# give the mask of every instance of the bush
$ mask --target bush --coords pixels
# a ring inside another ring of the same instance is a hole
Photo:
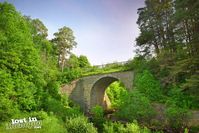
[[[82,116],[78,116],[80,117],[72,118],[71,118],[67,120],[65,125],[67,132],[72,133],[97,133],[96,127],[95,129],[93,126],[93,124],[88,122],[87,118],[86,118]]]
[[[104,124],[104,128],[103,132],[106,133],[150,133],[150,130],[149,129],[140,127],[136,122],[130,123],[128,123],[125,125],[118,122],[108,122]]]
[[[46,95],[45,93],[46,96],[50,96],[55,99],[60,100],[61,100],[61,96],[59,92],[60,87],[60,83],[56,81],[50,81],[46,84],[48,85],[45,87],[46,93],[45,91]],[[46,98],[45,96],[44,99]]]
[[[155,79],[153,75],[147,70],[146,69],[143,73],[139,73],[136,75],[135,82],[135,86],[137,90],[138,90],[151,100],[154,101],[160,101],[162,99],[162,95],[161,88],[159,81]]]
[[[82,115],[82,111],[81,113],[80,108],[79,106],[75,106],[71,107],[69,105],[68,106],[66,102],[64,105],[63,101],[60,101],[50,97],[48,97],[45,102],[45,109],[47,112],[51,112],[57,116],[57,117],[62,118],[63,122],[64,120],[65,122],[66,118],[72,118]]]
[[[127,89],[119,82],[117,81],[113,83],[106,89],[106,92],[111,102],[111,106],[114,108],[116,108],[120,106],[125,98],[128,92],[127,93]]]
[[[187,94],[180,89],[179,87],[175,86],[173,86],[168,93],[169,98],[168,96],[166,103],[169,105],[175,105],[182,108],[193,109],[198,107],[196,106],[199,106],[197,101],[195,97],[192,95]]]
[[[72,107],[71,107],[64,110],[64,114],[66,118],[66,119],[73,118],[83,115],[83,113],[81,111],[79,106],[74,107],[76,106]]]
[[[49,115],[51,116],[47,116],[44,120],[43,118],[42,123],[41,133],[64,133],[66,132],[66,128],[65,130],[63,122],[59,120],[59,119],[52,115]]]
[[[129,66],[134,69],[137,73],[143,72],[143,70],[147,70],[148,69],[147,60],[142,57],[136,57],[131,61],[129,62]]]
[[[119,133],[123,131],[124,129],[124,125],[118,122],[105,122],[107,123],[103,124],[104,128],[103,126],[103,132],[106,133]]]
[[[146,123],[150,121],[151,119],[155,114],[154,110],[150,103],[149,99],[139,92],[140,91],[135,90],[129,94],[126,98],[126,99],[123,104],[119,107],[119,111],[117,112],[117,116],[122,119],[124,119],[133,122],[134,120],[138,120],[140,122]]]
[[[62,83],[68,83],[76,79],[81,76],[81,69],[79,68],[66,68],[65,67],[64,72],[61,73],[59,79],[61,82]]]
[[[169,107],[168,107],[165,112],[168,123],[170,127],[177,128],[181,128],[186,127],[188,123],[188,119],[190,115],[190,113],[188,113],[188,110],[183,108],[181,108],[173,105]]]
[[[59,117],[64,117],[64,112],[65,108],[62,104],[61,101],[58,100],[50,97],[48,97],[45,102],[45,110],[48,112],[52,112],[56,115],[61,116]]]
[[[146,128],[147,127],[141,128],[137,123],[133,122],[135,123],[130,123],[126,125],[126,131],[124,132],[129,133],[150,133],[150,130]]]
[[[104,114],[104,111],[102,107],[97,105],[98,106],[96,106],[91,109],[92,117],[92,121],[94,124],[98,129],[100,132],[103,128],[103,124],[105,121],[104,116],[103,118]]]

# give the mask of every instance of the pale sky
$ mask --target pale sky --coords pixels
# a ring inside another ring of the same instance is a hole
[[[138,17],[137,13],[137,9],[144,6],[144,0],[6,0],[10,3],[14,4],[17,10],[23,14],[32,18],[37,18],[41,20],[45,25],[48,29],[49,39],[53,38],[53,33],[57,32],[59,28],[66,26],[70,28],[74,31],[74,36],[76,37],[77,47],[73,49],[73,53],[77,55],[83,55],[87,56],[92,65],[96,65],[114,62],[126,61],[135,55],[134,49],[135,39],[139,34],[139,30],[136,22]],[[0,2],[7,1],[5,0],[0,0]]]

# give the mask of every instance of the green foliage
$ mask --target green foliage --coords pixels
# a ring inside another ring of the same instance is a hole
[[[187,92],[183,92],[179,87],[175,86],[173,87],[172,87],[168,93],[168,97],[166,103],[168,105],[175,105],[182,108],[189,109],[193,109],[197,107],[198,107],[198,102],[196,98],[194,98],[196,97],[188,94],[185,93]]]
[[[141,133],[150,133],[150,130],[146,128],[147,127],[142,128],[136,123],[130,123],[126,125],[126,131],[124,132],[130,133],[128,132],[136,133],[140,132]]]
[[[26,114],[26,118],[31,117],[35,117],[39,120],[41,121],[41,128],[36,130],[37,129],[29,129],[25,132],[31,132],[35,133],[33,132],[44,133],[52,133],[56,132],[58,133],[62,133],[66,132],[66,129],[64,127],[64,122],[57,118],[57,116],[51,114],[47,114],[47,113],[43,111],[38,111],[40,112],[34,112],[28,113]],[[18,115],[18,118],[23,118],[24,116],[24,114],[23,114],[19,117]]]
[[[144,73],[138,73],[136,76],[134,84],[135,82],[135,88],[138,90],[151,100],[154,101],[160,101],[162,97],[161,87],[159,81],[154,78],[154,77],[149,71],[145,70],[145,71],[142,72]]]
[[[178,87],[172,87],[168,94],[168,97],[166,103],[167,106],[165,111],[166,117],[168,123],[167,123],[170,127],[177,128],[183,128],[188,126],[188,121],[191,114],[189,110],[188,109],[193,107],[198,105],[197,104],[196,102],[194,106],[195,98],[192,96],[188,95],[181,91],[182,90]]]
[[[90,63],[87,58],[86,56],[82,55],[79,56],[79,57],[74,54],[71,54],[68,60],[67,61],[66,66],[70,68],[76,68],[87,69],[91,67],[90,64]]]
[[[87,119],[85,117],[81,116],[81,117],[72,118],[67,120],[65,124],[65,125],[67,132],[72,133],[97,133],[97,132],[96,128],[94,128],[92,123],[89,123]]]
[[[66,118],[70,118],[75,117],[82,115],[78,107],[70,107],[69,104],[68,99],[64,99],[59,93],[60,83],[56,80],[58,80],[59,73],[57,67],[57,56],[56,49],[55,45],[46,39],[47,35],[47,29],[40,20],[21,16],[15,9],[12,5],[5,2],[6,3],[0,3],[0,10],[1,8],[0,17],[0,99],[1,97],[0,106],[0,120],[1,122],[10,120],[12,118],[21,118],[25,116],[29,116],[33,114],[39,118],[43,120],[43,128],[40,130],[13,130],[13,132],[65,132],[62,121],[66,120]],[[76,70],[71,72],[69,69],[71,73],[67,75],[66,79],[69,81],[77,77]],[[40,113],[34,113],[34,111],[38,111],[43,110],[49,113],[55,115],[48,116],[46,112]]]
[[[133,122],[135,120],[139,120],[137,121],[145,123],[150,122],[150,120],[155,114],[154,110],[151,105],[150,102],[150,100],[141,93],[139,91],[135,90],[133,92],[129,93],[129,94],[123,102],[123,104],[119,107],[119,111],[117,112],[117,116],[122,119],[129,120],[127,121]]]
[[[58,63],[60,67],[62,72],[63,72],[63,70],[65,66],[66,59],[66,55],[68,55],[73,48],[74,47],[78,44],[75,42],[75,38],[73,34],[73,31],[68,27],[64,26],[63,28],[60,28],[58,32],[54,33],[55,38],[52,40],[55,44],[55,47],[56,45],[58,52],[57,50],[58,56]]]
[[[49,81],[45,87],[44,90],[45,88],[45,93],[43,97],[44,99],[45,100],[48,96],[52,96],[51,97],[60,101],[61,97],[60,93],[59,92],[60,87],[60,83],[56,81]]]
[[[126,130],[126,129],[123,124],[122,124],[118,122],[108,122],[104,124],[104,128],[103,132],[106,133],[116,133],[125,132]]]
[[[75,106],[70,107],[69,104],[71,103],[66,103],[62,102],[59,100],[49,97],[45,100],[45,102],[44,107],[45,111],[50,112],[57,116],[57,117],[62,119],[64,121],[69,118],[72,118],[82,115],[82,112],[81,112],[79,107]],[[70,100],[65,99],[68,101]]]
[[[134,57],[134,58],[130,63],[129,65],[138,73],[139,73],[147,69],[148,69],[147,60],[142,57]]]
[[[43,23],[44,22],[42,22],[38,19],[35,19],[31,20],[31,26],[33,26],[32,31],[32,32],[35,38],[35,36],[41,36],[42,38],[46,38],[48,35],[48,30]],[[30,18],[29,19],[30,21]]]
[[[199,17],[198,13],[199,5],[197,1],[192,1],[191,3],[187,0],[180,0],[154,1],[146,0],[143,8],[138,9],[138,14],[139,16],[137,22],[139,26],[141,32],[137,39],[136,38],[137,43],[136,44],[138,48],[138,54],[144,58],[150,60],[153,56],[155,60],[153,64],[154,68],[149,67],[146,69],[150,70],[161,82],[163,88],[164,86],[164,93],[167,94],[172,85],[177,85],[183,92],[183,105],[185,102],[191,102],[187,106],[190,108],[199,108],[195,103],[199,101],[198,93],[199,81],[198,75],[199,75],[199,50],[198,44],[199,40],[198,38],[199,32],[197,25],[199,24],[198,17]],[[138,65],[142,68],[146,68],[146,63],[139,63],[144,65]],[[189,101],[191,96],[192,102]]]
[[[107,94],[111,102],[111,106],[114,108],[116,108],[120,106],[125,99],[128,94],[126,93],[128,93],[126,89],[122,84],[120,84],[122,83],[117,81],[113,83],[106,89],[106,94]]]
[[[64,116],[63,112],[64,114],[64,109],[65,109],[63,105],[62,105],[60,101],[53,98],[48,97],[48,99],[46,99],[45,104],[44,106],[46,111],[51,112],[53,112],[55,115],[63,117]]]
[[[93,117],[103,117],[104,112],[102,107],[98,105],[97,105],[91,109],[91,113],[95,116]]]
[[[190,115],[188,112],[188,110],[186,109],[175,106],[169,106],[166,110],[166,116],[168,121],[168,125],[171,127],[178,128],[183,128],[188,126],[188,119]]]
[[[59,79],[61,83],[69,83],[74,80],[80,77],[81,75],[81,69],[79,68],[65,68],[64,70],[60,75]]]
[[[102,107],[97,105],[91,109],[92,117],[92,121],[96,127],[97,127],[99,132],[101,132],[103,128],[103,123],[105,122],[104,115],[104,111]]]
[[[12,96],[14,92],[11,90],[15,87],[14,86],[11,75],[5,71],[4,70],[0,70],[0,95],[1,93],[0,97],[1,101],[0,99],[0,121],[4,121],[11,117],[15,112],[19,112],[16,110],[18,110],[17,106],[13,103]],[[10,98],[11,96],[11,100]]]
[[[104,128],[103,132],[106,133],[150,133],[151,131],[145,127],[143,128],[139,126],[136,122],[130,123],[128,123],[125,125],[118,122],[107,122],[104,124]]]
[[[59,133],[65,133],[66,131],[65,127],[63,126],[64,124],[63,122],[59,120],[56,116],[51,115],[49,116],[48,116],[42,120],[42,127],[40,131],[38,132],[45,133],[56,133],[54,132]]]
[[[5,102],[9,105],[8,107],[12,105],[11,110],[13,109],[13,111],[19,109],[19,110],[28,111],[32,110],[33,111],[40,107],[41,97],[40,97],[42,92],[42,88],[45,84],[44,76],[41,67],[41,61],[37,50],[32,40],[30,29],[26,21],[15,9],[11,4],[5,3],[0,3],[0,7],[1,11],[0,16],[0,36],[5,39],[0,40],[0,71],[8,75],[3,74],[1,83],[7,82],[8,83],[0,87],[1,90],[8,89],[8,92],[4,98],[3,102]],[[4,115],[2,118],[7,118],[12,116],[9,110],[7,114],[1,114]],[[1,92],[1,97],[4,93],[6,92]],[[2,103],[3,107],[5,103]],[[9,79],[4,79],[6,77]],[[8,115],[10,116],[5,116]]]
[[[79,58],[79,67],[82,68],[87,68],[91,67],[90,63],[87,57],[83,55],[80,55]]]
[[[85,70],[90,68],[90,64],[86,56],[80,55],[79,57],[75,56],[77,55],[71,54],[69,59],[67,60],[66,67],[64,69],[62,73],[60,73],[59,81],[62,83],[70,83],[71,81],[76,79],[82,76],[82,74]]]
[[[73,54],[71,54],[70,57],[67,62],[67,66],[71,68],[78,68],[79,66],[79,60],[77,56]]]
[[[184,133],[189,133],[187,128],[185,128],[184,131]]]
[[[146,70],[149,71],[157,77],[161,77],[159,76],[163,74],[162,73],[160,70],[159,61],[158,63],[157,59],[153,58],[145,59],[144,57],[140,56],[136,57],[134,57],[133,60],[129,61],[128,66],[129,64],[129,68],[131,68],[137,73],[144,73],[142,72]]]
[[[131,65],[127,64],[129,63],[124,64],[114,63],[110,63],[112,64],[108,64],[100,66],[94,66],[86,68],[85,67],[82,71],[82,76],[86,76],[93,75],[102,74],[109,73],[118,72],[130,70],[132,69]]]
[[[71,118],[75,118],[83,115],[83,113],[80,108],[79,106],[75,106],[68,108],[64,110],[64,114],[66,118],[67,119]]]

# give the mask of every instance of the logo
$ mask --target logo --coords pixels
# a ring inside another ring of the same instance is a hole
[[[30,129],[35,128],[41,128],[42,124],[42,121],[41,120],[37,120],[37,118],[35,117],[29,117],[27,118],[13,119],[11,119],[11,122],[6,124],[6,129],[11,129],[26,128]]]

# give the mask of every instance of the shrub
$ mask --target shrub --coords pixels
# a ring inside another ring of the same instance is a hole
[[[63,125],[64,125],[63,122],[59,120],[59,119],[52,115],[49,116],[47,116],[44,120],[43,118],[42,123],[41,133],[64,133],[66,130]]]
[[[192,95],[187,94],[180,89],[179,87],[175,86],[171,87],[171,88],[168,94],[169,98],[168,96],[166,103],[169,105],[175,105],[182,108],[186,108],[193,109],[198,107],[196,106],[199,106],[197,101],[195,97]]]
[[[97,133],[96,127],[95,129],[93,126],[93,124],[88,122],[87,118],[86,118],[82,116],[78,116],[80,117],[72,118],[71,118],[67,120],[65,125],[67,132],[72,133]]]
[[[79,106],[74,107],[67,108],[64,110],[64,114],[66,118],[66,119],[73,118],[83,115],[83,113],[81,111]]]
[[[100,132],[103,128],[103,124],[105,121],[104,116],[103,118],[104,112],[104,111],[102,107],[97,105],[98,106],[96,106],[91,109],[92,117],[92,121],[94,124],[98,129]]]
[[[49,112],[52,112],[57,115],[62,117],[63,116],[65,115],[63,114],[64,112],[65,107],[62,105],[61,101],[55,99],[50,97],[48,97],[45,102],[45,110]]]
[[[142,71],[148,69],[147,60],[142,57],[136,57],[131,61],[129,63],[129,67],[130,65],[132,69],[133,68],[136,72],[140,73],[138,72],[144,72]]]
[[[72,118],[76,117],[83,114],[82,113],[80,110],[80,107],[79,106],[75,106],[71,107],[70,106],[66,104],[64,106],[64,103],[60,101],[50,97],[49,96],[46,100],[45,105],[45,109],[47,112],[51,112],[57,116],[57,117],[62,118],[63,122],[64,120],[65,122],[66,118]]]
[[[146,69],[143,73],[139,73],[136,75],[135,82],[135,86],[137,90],[138,90],[151,100],[154,101],[160,101],[161,97],[162,99],[162,94],[160,85],[159,81],[155,79],[153,75],[147,70]]]
[[[128,123],[125,125],[118,122],[108,122],[104,124],[104,128],[103,132],[106,133],[150,133],[150,130],[145,127],[143,128],[138,125],[137,122],[129,123]]]
[[[79,68],[66,68],[65,67],[64,72],[61,73],[59,79],[61,82],[62,83],[68,83],[75,79],[76,79],[81,76],[81,69]]]
[[[124,125],[118,122],[109,122],[111,121],[105,123],[103,124],[104,128],[103,126],[103,132],[106,133],[118,133],[124,130]]]
[[[150,121],[151,119],[155,114],[154,110],[151,105],[149,99],[139,92],[140,91],[135,90],[129,94],[126,98],[126,99],[123,104],[119,107],[119,111],[117,112],[117,116],[122,119],[124,119],[133,122],[134,120],[138,120],[140,122],[146,122],[146,123]]]
[[[190,115],[190,114],[187,109],[181,108],[174,105],[173,105],[169,107],[168,107],[165,112],[168,123],[170,127],[177,128],[182,128],[187,126],[187,122],[189,121],[187,121]]]
[[[124,132],[129,133],[150,133],[150,130],[146,128],[147,127],[142,128],[135,122],[133,123],[128,123],[126,126],[126,131]]]
[[[116,108],[120,106],[125,98],[127,94],[128,93],[126,89],[120,82],[117,81],[113,83],[106,89],[106,92],[111,102],[111,105],[114,109],[114,107]]]

